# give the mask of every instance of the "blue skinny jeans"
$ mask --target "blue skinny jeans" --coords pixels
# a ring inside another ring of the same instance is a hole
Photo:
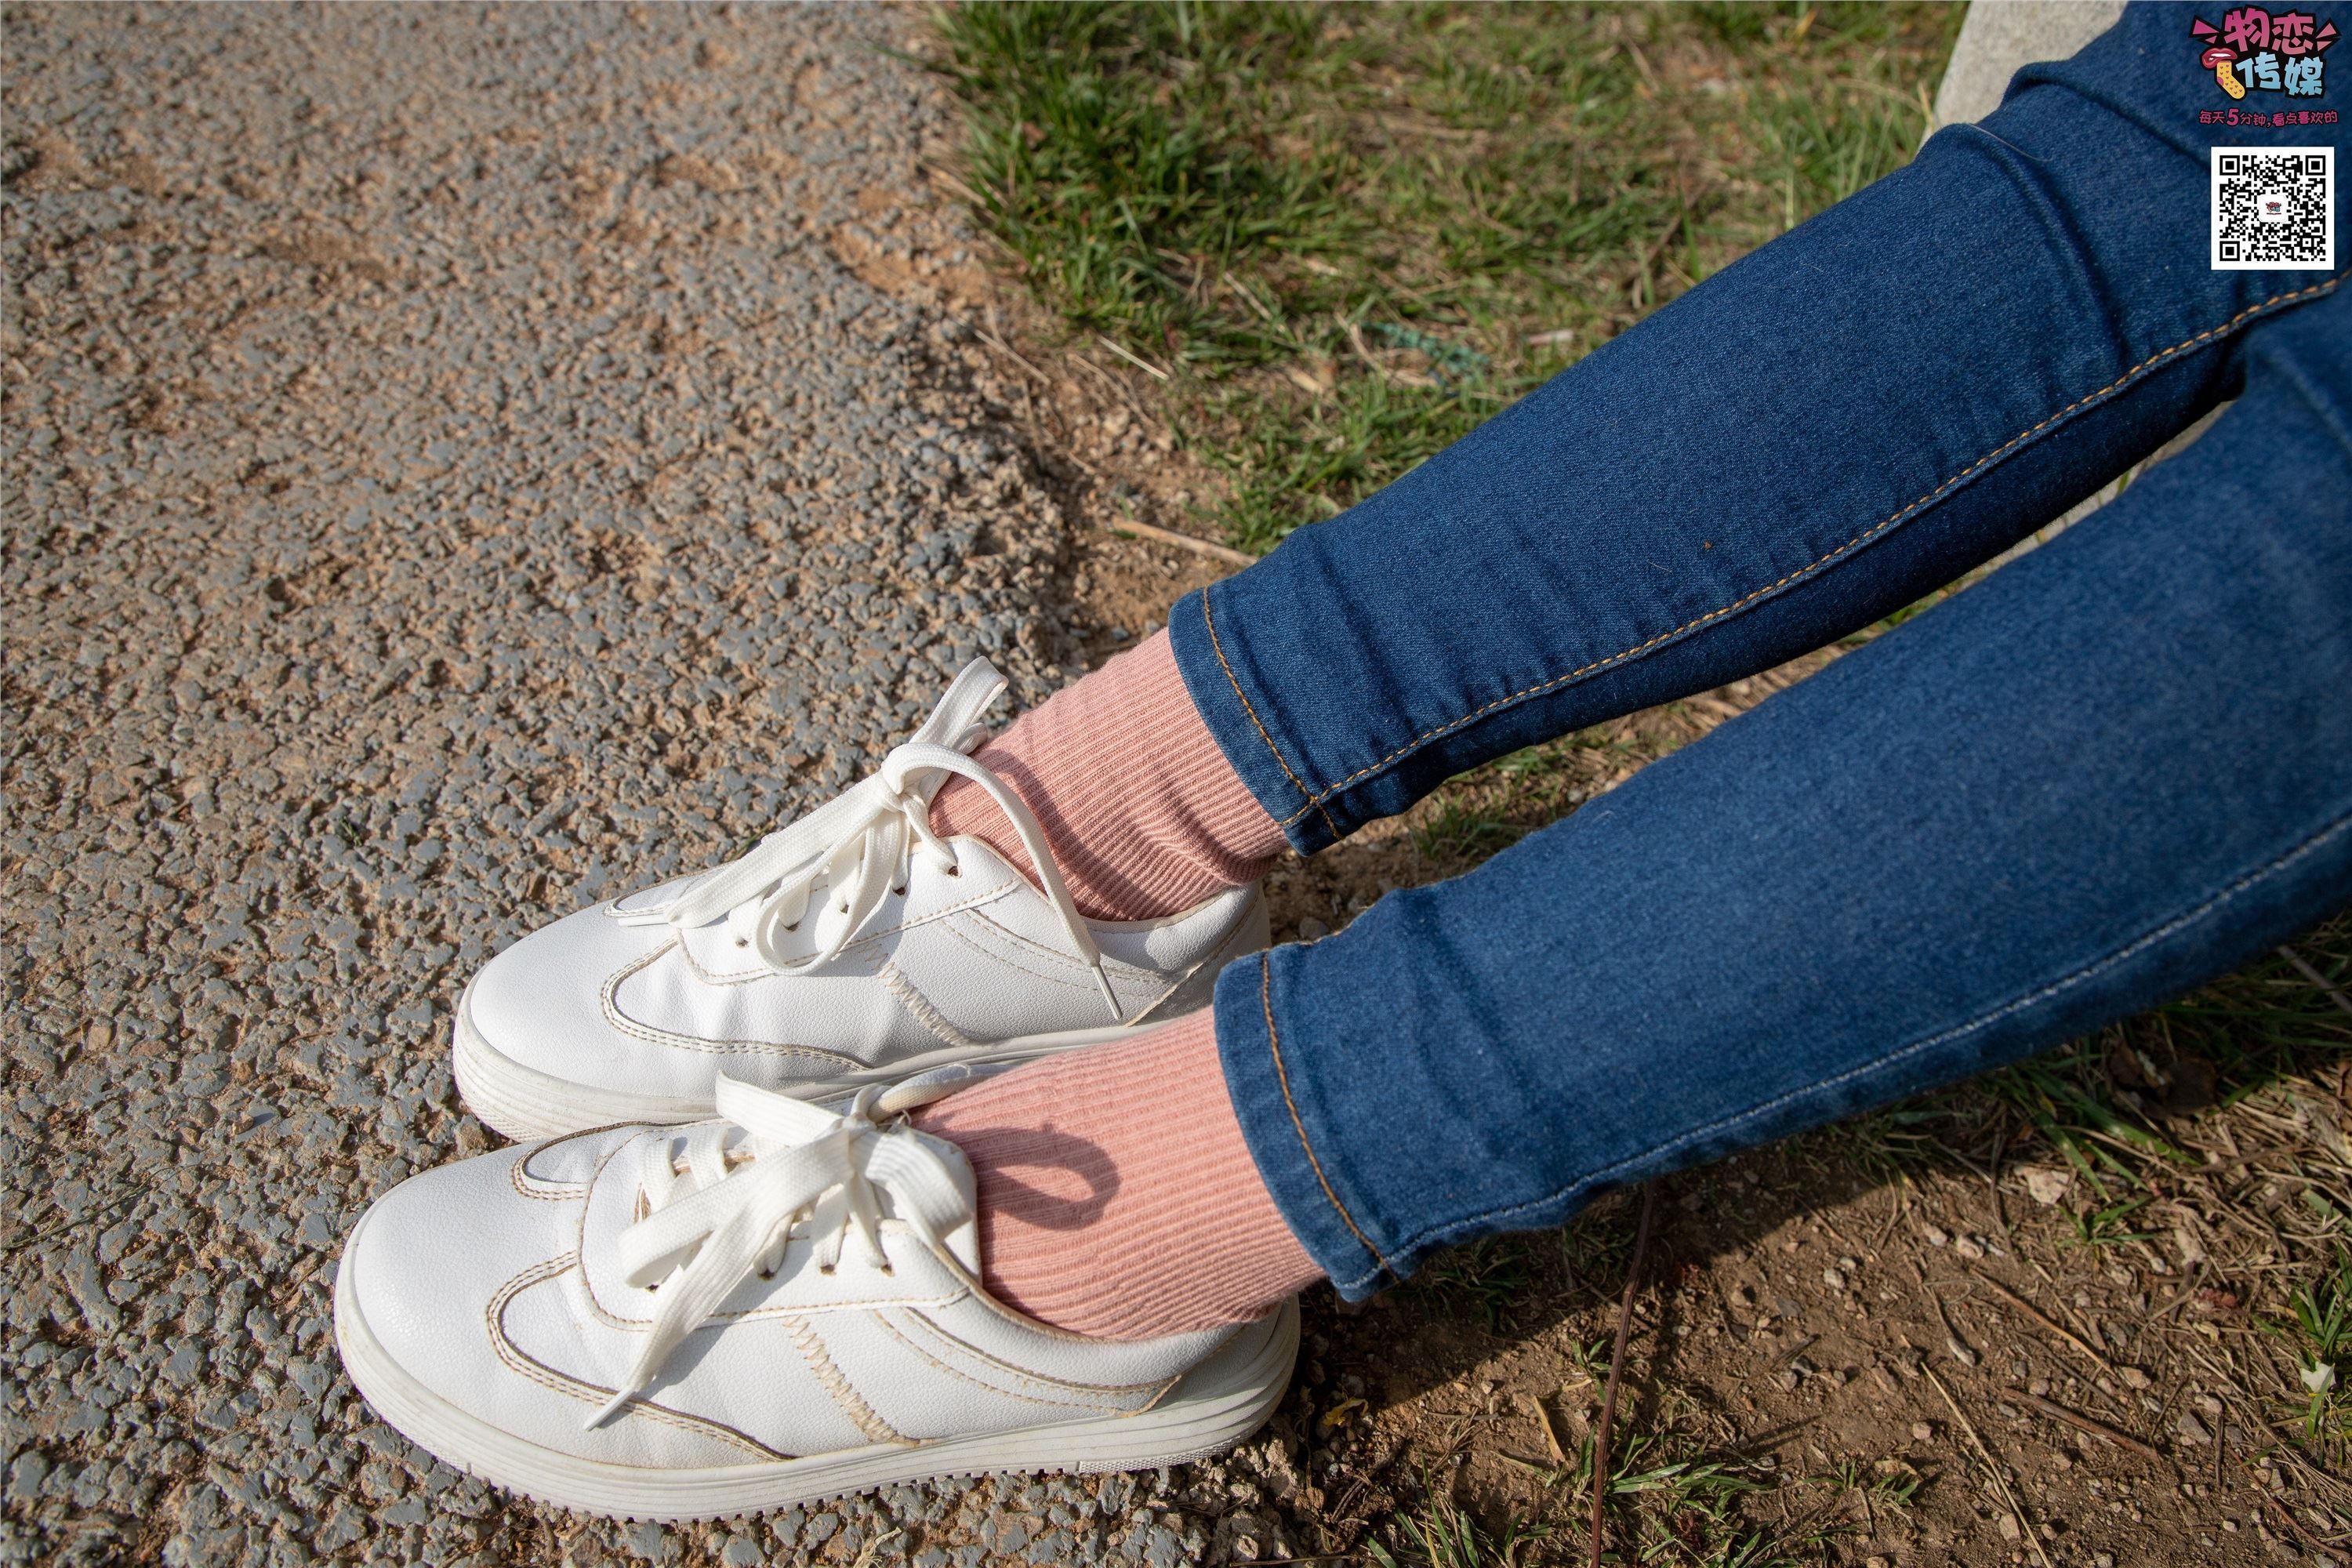
[[[1363,1297],[1448,1244],[1559,1223],[1592,1196],[2021,1058],[2212,978],[2343,906],[2352,889],[2352,299],[2330,271],[2222,271],[2208,266],[2210,146],[2336,144],[2339,127],[2203,128],[2197,111],[2224,105],[2180,8],[2137,7],[2074,58],[2021,71],[1995,115],[1936,135],[1913,163],[1712,278],[1386,489],[1175,608],[1170,626],[1189,692],[1234,766],[1303,853],[1404,808],[1452,774],[1538,742],[1758,672],[1872,624],[1996,555],[2231,396],[2239,400],[2203,437],[2084,522],[1452,882],[1389,895],[1340,934],[1228,968],[1214,999],[1223,1072],[1258,1168],[1295,1232],[1346,1297]]]

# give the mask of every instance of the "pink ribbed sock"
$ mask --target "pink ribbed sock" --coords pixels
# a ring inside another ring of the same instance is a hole
[[[919,1128],[958,1143],[977,1173],[984,1284],[999,1299],[1049,1324],[1094,1338],[1143,1339],[1247,1321],[1323,1276],[1289,1230],[1260,1178],[1226,1093],[1210,1013],[1202,1010],[1135,1038],[1048,1057],[966,1090],[916,1116]]]
[[[1016,792],[1037,817],[1076,904],[1089,918],[1118,921],[1158,918],[1185,909],[1221,889],[1255,880],[1286,847],[1286,837],[1226,762],[1189,697],[1164,629],[1021,717],[976,754]],[[980,787],[957,778],[940,791],[930,822],[940,835],[968,834],[982,838],[1024,873],[1030,862],[1009,822]]]

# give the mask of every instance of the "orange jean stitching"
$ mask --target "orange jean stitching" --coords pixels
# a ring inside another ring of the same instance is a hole
[[[1622,661],[1725,616],[1815,571],[1903,521],[2084,405],[2113,392],[2151,368],[2227,332],[2258,312],[2333,290],[2347,273],[2343,271],[2320,283],[2278,295],[2245,309],[2223,323],[2149,356],[2106,385],[2067,405],[1965,468],[1921,498],[1813,562],[1723,606],[1627,649],[1487,703],[1456,720],[1429,731],[1318,794],[1299,785],[1308,803],[1278,824],[1286,828],[1313,809],[1323,815],[1327,826],[1334,826],[1322,803],[1423,745],[1464,727],[1488,713]]]
[[[1279,1089],[1303,1150],[1328,1201],[1362,1247],[1391,1276],[1396,1272],[1353,1219],[1336,1194],[1313,1148],[1294,1100],[1280,1050],[1270,999],[1270,963],[1267,954],[1261,953],[1261,993],[1269,1045]]]
[[[1202,594],[1203,622],[1214,654],[1238,700],[1278,765],[1307,803],[1281,824],[1286,826],[1312,808],[1319,813],[1335,841],[1342,836],[1327,811],[1323,811],[1318,801],[1285,759],[1244,692],[1222,649],[1222,645],[1214,627],[1207,592]]]

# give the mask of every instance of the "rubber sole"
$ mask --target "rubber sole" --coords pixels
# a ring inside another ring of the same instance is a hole
[[[705,1120],[715,1114],[715,1102],[635,1093],[563,1079],[520,1063],[493,1047],[470,1022],[470,984],[458,1005],[452,1034],[453,1071],[459,1094],[478,1120],[512,1142],[531,1142],[625,1122],[677,1123]],[[849,1095],[870,1082],[895,1083],[923,1070],[957,1063],[1013,1064],[1137,1034],[1169,1020],[1155,1016],[1149,1023],[1018,1037],[971,1050],[944,1049],[826,1079],[781,1087],[793,1097],[818,1102]]]
[[[372,1408],[394,1427],[439,1458],[492,1485],[553,1505],[609,1518],[657,1522],[683,1522],[736,1517],[919,1480],[1003,1473],[1098,1472],[1150,1468],[1205,1458],[1242,1441],[1257,1429],[1286,1391],[1298,1342],[1299,1316],[1296,1300],[1238,1332],[1151,1408],[1129,1415],[1089,1419],[919,1444],[880,1445],[830,1455],[693,1470],[660,1471],[590,1460],[542,1447],[499,1428],[446,1400],[401,1368],[370,1331],[349,1287],[350,1244],[337,1270],[333,1309],[334,1332],[349,1377]]]

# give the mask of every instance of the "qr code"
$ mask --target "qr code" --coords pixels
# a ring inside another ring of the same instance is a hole
[[[2335,263],[2334,149],[2330,147],[2242,148],[2214,147],[2211,151],[2211,267],[2216,269],[2333,269]]]

